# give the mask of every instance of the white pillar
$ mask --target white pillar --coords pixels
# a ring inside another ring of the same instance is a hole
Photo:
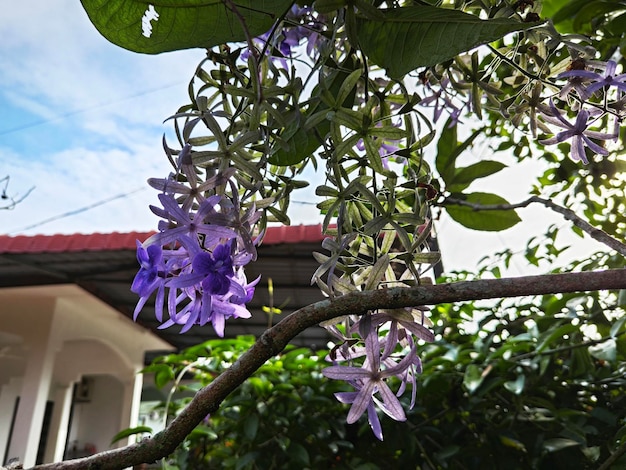
[[[70,383],[57,386],[54,398],[54,405],[47,445],[44,459],[44,463],[61,462],[63,458],[67,440],[69,421],[71,410],[74,384]]]
[[[7,463],[5,459],[5,454],[9,438],[9,434],[17,399],[21,389],[21,379],[13,377],[9,382],[0,388],[0,465]]]
[[[54,303],[49,301],[31,306],[37,309],[38,316],[37,321],[32,323],[28,343],[28,356],[26,369],[23,380],[19,403],[8,455],[8,459],[17,458],[26,467],[35,466],[46,404],[49,394],[55,356],[57,351],[57,343],[56,333],[63,325],[55,324]]]
[[[137,368],[132,376],[123,382],[124,389],[123,394],[123,399],[121,413],[120,430],[137,427],[138,421],[141,398],[143,383],[143,375],[139,372],[141,369]],[[134,443],[136,436],[132,435],[126,440],[122,440],[116,445],[120,446]]]

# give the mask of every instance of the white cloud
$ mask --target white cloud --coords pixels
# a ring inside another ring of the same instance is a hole
[[[135,54],[108,43],[95,29],[77,0],[30,0],[23,2],[14,2],[0,14],[0,59],[3,68],[0,77],[0,96],[26,112],[14,121],[26,129],[0,136],[0,177],[11,174],[10,194],[22,193],[34,185],[36,190],[12,211],[0,211],[0,233],[13,232],[31,224],[142,188],[147,188],[91,209],[39,226],[24,233],[85,233],[155,229],[157,220],[146,207],[156,201],[156,193],[144,181],[149,177],[166,175],[170,170],[161,148],[160,138],[163,131],[162,121],[188,101],[187,84],[204,53],[200,50],[184,51],[154,56]],[[551,221],[561,222],[545,209],[534,208],[521,211],[525,226],[496,234],[487,234],[460,229],[455,222],[438,221],[445,266],[474,269],[479,258],[504,246],[522,246],[529,236],[541,235]],[[522,169],[508,177],[506,172],[483,181],[486,185],[475,189],[504,194],[511,202],[526,198],[531,178],[522,183],[520,176],[536,174],[535,170]],[[313,205],[291,204],[292,223],[316,223],[322,219]],[[294,195],[295,200],[313,202],[315,198],[313,182],[311,187]],[[47,127],[22,125],[34,115],[48,121]],[[38,144],[36,152],[28,146],[28,141]],[[305,179],[316,181],[313,173],[307,173]],[[52,136],[58,140],[54,142],[45,141]],[[12,116],[4,116],[5,124]],[[48,146],[49,152],[40,154]],[[589,250],[588,244],[580,250]]]
[[[155,228],[157,220],[149,211],[148,204],[156,202],[156,191],[147,186],[146,179],[152,176],[165,176],[170,170],[167,160],[161,157],[158,145],[137,145],[131,150],[116,149],[95,151],[85,148],[73,148],[49,155],[35,161],[28,161],[10,150],[0,149],[0,168],[8,169],[12,178],[8,194],[24,193],[30,186],[36,186],[34,191],[11,211],[0,211],[0,226],[5,233],[22,232],[22,228],[111,198],[120,194],[133,192],[133,194],[110,202],[101,206],[42,225],[25,233],[46,233],[103,232],[134,230],[150,230]]]
[[[198,50],[151,56],[135,54],[108,43],[94,28],[79,3],[74,0],[30,0],[26,2],[15,2],[0,15],[0,60],[4,66],[0,78],[0,95],[14,107],[23,110],[23,114],[3,117],[5,129],[11,129],[11,122],[19,122],[21,130],[2,134],[0,142],[0,177],[9,174],[11,178],[10,194],[22,193],[34,185],[36,190],[12,211],[0,211],[0,232],[7,232],[141,188],[146,189],[81,213],[31,229],[28,233],[59,233],[136,230],[150,230],[156,226],[156,219],[147,208],[148,203],[155,202],[155,191],[147,187],[146,178],[165,175],[171,170],[161,148],[161,136],[166,127],[161,122],[188,101],[187,84],[204,52]]]
[[[204,55],[201,50],[188,51],[152,56],[131,53],[109,43],[97,32],[80,5],[74,0],[58,0],[54,2],[43,0],[32,0],[28,2],[14,2],[0,18],[0,34],[3,38],[0,54],[4,72],[0,76],[0,91],[13,97],[18,94],[29,110],[47,119],[83,110],[82,116],[86,127],[100,131],[116,132],[107,120],[135,124],[157,124],[170,115],[181,105],[187,103],[186,84],[193,74],[196,64]]]

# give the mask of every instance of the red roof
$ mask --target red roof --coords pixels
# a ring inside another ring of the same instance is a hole
[[[108,251],[128,249],[133,251],[136,247],[135,239],[142,241],[150,236],[153,232],[137,232],[121,233],[115,232],[106,234],[97,233],[91,234],[16,236],[0,235],[0,254],[13,253],[48,253],[94,251]],[[326,236],[322,234],[322,228],[320,224],[314,225],[282,226],[268,227],[263,243],[265,245],[290,244],[313,242],[321,242]]]

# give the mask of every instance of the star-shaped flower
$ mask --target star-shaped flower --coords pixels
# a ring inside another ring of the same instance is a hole
[[[543,120],[566,130],[557,133],[553,138],[540,140],[540,144],[549,145],[565,142],[571,138],[571,158],[575,161],[581,161],[585,164],[589,164],[585,151],[586,146],[594,153],[604,155],[608,155],[608,150],[590,139],[613,140],[617,138],[618,134],[614,132],[610,134],[594,131],[588,129],[589,124],[590,112],[584,108],[580,110],[573,124],[566,120],[551,100],[550,105],[552,115],[543,114]]]
[[[583,90],[586,96],[586,97],[581,96],[582,99],[586,99],[591,96],[595,92],[603,88],[612,86],[617,88],[622,91],[626,91],[626,74],[615,75],[617,65],[615,61],[609,60],[606,64],[603,75],[601,74],[587,70],[569,70],[558,75],[559,78],[570,77],[575,77],[585,79],[593,82]]]
[[[135,309],[133,317],[135,321],[139,313],[153,292],[158,289],[158,295],[163,294],[163,290],[165,279],[164,275],[165,267],[163,260],[163,255],[161,246],[155,245],[151,245],[146,248],[137,239],[136,243],[137,247],[137,259],[140,265],[140,269],[135,276],[131,286],[131,291],[139,295],[140,298]]]
[[[380,353],[381,347],[377,331],[374,327],[365,338],[366,350],[366,358],[362,367],[342,366],[333,366],[325,368],[322,373],[327,377],[334,379],[347,381],[357,388],[357,393],[354,397],[347,418],[348,423],[355,423],[362,414],[376,403],[389,416],[398,421],[406,421],[406,415],[398,399],[386,383],[385,379],[402,373],[412,364],[415,353],[414,348],[396,365],[381,370],[381,360]],[[381,402],[375,399],[374,394],[380,394]]]

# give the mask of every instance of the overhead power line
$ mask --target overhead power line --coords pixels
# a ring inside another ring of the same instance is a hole
[[[104,199],[84,207],[67,212],[51,217],[30,225],[9,232],[9,234],[13,234],[35,228],[53,221],[59,220],[65,218],[81,213],[85,212],[118,199],[122,199],[140,191],[147,189],[145,186],[125,193],[119,194],[106,199]]]

